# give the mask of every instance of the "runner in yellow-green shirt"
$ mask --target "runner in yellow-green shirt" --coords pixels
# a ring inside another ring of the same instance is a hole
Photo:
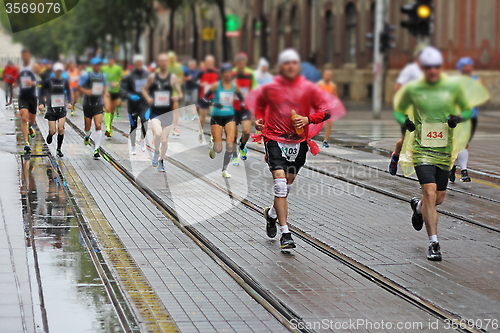
[[[168,60],[168,64],[167,68],[169,72],[175,74],[178,78],[180,82],[182,82],[183,74],[183,68],[181,64],[177,62],[177,58],[176,54],[172,51],[171,51],[167,53]],[[173,136],[179,136],[179,134],[177,128],[179,116],[178,107],[179,107],[179,103],[180,102],[176,101],[173,106],[174,111],[174,115],[173,126],[174,124]],[[173,96],[177,96],[175,89],[173,95]]]
[[[105,97],[104,101],[105,103],[105,112],[104,117],[106,129],[105,134],[108,138],[112,136],[112,124],[114,117],[115,111],[120,104],[120,82],[123,75],[123,71],[120,65],[116,64],[115,61],[114,55],[108,55],[108,65],[102,66],[101,73],[105,74],[106,78],[106,82],[108,86],[109,97]],[[118,120],[119,118],[119,109],[118,111]]]

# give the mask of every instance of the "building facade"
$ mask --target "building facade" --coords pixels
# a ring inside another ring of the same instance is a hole
[[[260,57],[264,55],[274,67],[280,51],[288,47],[296,48],[303,59],[309,59],[320,69],[326,66],[333,67],[341,97],[363,103],[371,98],[372,67],[373,51],[366,44],[366,34],[373,31],[375,0],[225,0],[225,13],[237,15],[241,23],[238,33],[228,39],[229,59],[233,59],[235,54],[242,51],[249,55],[250,65],[255,65]],[[473,57],[477,68],[484,77],[489,87],[494,88],[500,85],[492,71],[500,70],[500,0],[434,0],[434,31],[430,43],[443,51],[446,70],[453,70],[458,59],[463,56]],[[175,14],[174,45],[167,45],[169,11],[161,8],[159,23],[153,39],[155,53],[168,49],[174,49],[180,56],[201,59],[205,54],[212,53],[220,60],[222,56],[222,41],[221,16],[216,6],[199,0],[195,7],[195,13],[189,8],[181,8]],[[400,22],[407,19],[400,11],[400,7],[413,0],[388,0],[386,19],[389,24],[396,27],[394,45],[389,55],[385,94],[386,103],[392,99],[392,88],[398,71],[411,60],[416,41],[406,30],[400,27]],[[202,40],[204,28],[214,28],[215,40]],[[498,101],[492,99],[493,103],[500,104],[500,97]],[[196,19],[196,32],[192,19]]]

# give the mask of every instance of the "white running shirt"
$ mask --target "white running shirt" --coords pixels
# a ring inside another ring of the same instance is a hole
[[[423,74],[418,64],[414,62],[412,62],[404,67],[402,71],[400,73],[396,81],[398,83],[402,85],[404,85],[412,81],[419,79]]]

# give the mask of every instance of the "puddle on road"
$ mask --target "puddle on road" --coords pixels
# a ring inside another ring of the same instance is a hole
[[[116,313],[96,270],[77,226],[77,221],[66,199],[64,189],[50,163],[47,157],[23,158],[23,183],[21,188],[26,235],[29,248],[30,274],[37,332],[43,332],[46,325],[50,333],[77,333],[81,332],[106,333],[123,332]]]

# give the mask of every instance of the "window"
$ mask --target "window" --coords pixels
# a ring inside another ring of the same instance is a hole
[[[346,29],[345,37],[346,41],[345,52],[346,52],[345,57],[345,63],[356,63],[356,37],[357,17],[357,13],[355,5],[351,1],[346,7],[345,11]]]
[[[281,8],[278,12],[278,53],[282,51],[285,47],[285,21],[284,14],[282,9]]]
[[[333,15],[331,10],[327,10],[325,14],[325,63],[331,63],[333,59],[333,27],[334,29],[333,22]]]
[[[292,47],[297,50],[299,50],[300,44],[300,22],[299,16],[300,16],[297,9],[297,5],[292,8],[291,15],[291,22],[292,28],[291,33]]]

